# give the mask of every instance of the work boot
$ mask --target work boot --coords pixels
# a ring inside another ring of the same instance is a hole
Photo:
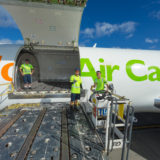
[[[79,111],[79,107],[75,106],[77,107],[74,107],[74,110],[78,112]]]
[[[74,106],[72,105],[70,105],[70,110],[73,111],[74,110]]]
[[[28,89],[28,86],[24,86],[24,89]]]
[[[29,85],[28,83],[28,88],[31,89],[32,88],[30,83]]]
[[[79,104],[77,104],[79,103],[75,104],[74,109],[75,111],[79,111]]]

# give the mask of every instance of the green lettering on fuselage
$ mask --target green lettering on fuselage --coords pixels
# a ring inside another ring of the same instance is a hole
[[[147,80],[147,75],[142,76],[138,76],[134,74],[132,70],[132,66],[136,64],[140,64],[144,66],[145,65],[144,61],[140,60],[131,60],[127,62],[126,66],[126,70],[128,77],[135,81],[143,81]]]
[[[160,68],[156,66],[151,66],[147,68],[149,70],[147,71],[152,71],[151,73],[147,74],[145,73],[142,75],[141,76],[137,75],[133,72],[135,69],[133,66],[139,64],[137,65],[141,65],[140,70],[145,71],[144,69],[146,66],[145,67],[145,62],[143,60],[139,60],[133,59],[134,60],[129,60],[126,64],[126,72],[128,77],[132,80],[138,82],[140,82],[148,80],[152,82],[156,81],[160,81]],[[120,70],[120,66],[118,65],[113,65],[115,66],[102,64],[104,63],[104,59],[100,58],[99,61],[99,67],[102,74],[102,77],[105,78],[107,77],[107,81],[113,81],[113,75],[114,71],[118,71]],[[94,80],[96,77],[96,71],[91,62],[89,58],[82,58],[81,61],[81,76],[84,77],[90,77]],[[85,66],[86,66],[88,71],[83,71]],[[107,75],[106,74],[107,71]]]
[[[149,76],[149,80],[152,81],[160,81],[160,68],[156,66],[151,66],[147,69],[150,70],[154,70],[154,72],[150,73]]]
[[[93,82],[96,77],[96,73],[94,68],[92,64],[88,58],[82,58],[81,61],[81,76],[84,77],[91,77],[93,80]],[[85,66],[85,64],[88,69],[88,72],[83,72],[83,70]]]
[[[119,70],[120,67],[118,65],[114,65],[113,68],[111,65],[107,65],[107,81],[112,81],[113,79],[113,73],[115,70]]]
[[[104,78],[106,77],[105,69],[105,65],[100,65],[101,76]],[[104,63],[104,59],[100,58],[99,61],[100,63]]]
[[[81,76],[84,77],[90,77],[94,80],[96,77],[96,72],[91,62],[88,58],[82,58],[81,61]],[[113,73],[115,70],[119,70],[120,67],[117,65],[113,66],[113,67],[110,65],[103,65],[101,63],[100,67],[101,74],[103,78],[106,78],[106,68],[107,70],[107,79],[108,81],[112,81],[113,77]],[[105,61],[101,58],[100,57],[99,62],[102,63]],[[88,72],[84,71],[83,71],[85,66],[86,68],[87,66]]]

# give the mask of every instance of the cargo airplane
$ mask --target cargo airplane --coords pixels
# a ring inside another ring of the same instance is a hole
[[[0,45],[0,109],[2,109],[6,106],[18,103],[26,103],[54,101],[66,101],[66,98],[52,98],[18,99],[9,98],[9,92],[15,92],[22,87],[22,80],[19,73],[19,67],[26,57],[30,59],[35,68],[35,73],[33,76],[33,81],[46,82],[44,83],[55,82],[69,82],[70,75],[74,73],[74,67],[81,67],[81,74],[83,82],[83,89],[87,90],[86,96],[83,100],[87,101],[90,94],[90,87],[93,83],[97,70],[101,71],[103,76],[109,83],[113,83],[116,93],[130,98],[134,107],[137,112],[160,112],[155,106],[160,107],[160,65],[159,61],[160,57],[160,51],[125,49],[116,49],[79,47],[78,44],[80,25],[84,7],[80,6],[75,7],[67,5],[42,3],[21,1],[22,0],[0,0],[0,4],[11,14],[18,26],[24,38],[24,45],[14,45],[8,44]],[[14,86],[14,91],[12,90]]]

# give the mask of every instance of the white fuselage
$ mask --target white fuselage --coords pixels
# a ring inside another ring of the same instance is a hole
[[[77,60],[77,65],[79,65],[79,57],[80,55],[81,73],[83,81],[83,88],[88,90],[88,98],[90,94],[90,87],[93,83],[97,70],[101,70],[103,76],[109,83],[113,83],[116,91],[116,93],[131,99],[136,111],[143,112],[143,111],[152,112],[159,111],[154,106],[155,99],[159,100],[160,92],[160,66],[159,62],[160,56],[160,51],[152,51],[150,50],[146,51],[140,50],[120,49],[90,48],[80,47],[78,52],[78,43],[80,27],[83,11],[83,7],[75,7],[67,5],[61,5],[44,3],[21,1],[16,0],[12,1],[8,0],[0,0],[0,4],[12,15],[22,34],[26,46],[27,45],[31,45],[42,47],[56,47],[57,49],[54,53],[59,54],[59,50],[69,48],[74,52],[75,51],[79,54]],[[7,85],[1,85],[10,82],[16,83],[14,82],[17,77],[18,67],[15,65],[21,50],[25,47],[22,45],[0,45],[0,109],[8,105],[16,103],[29,103],[34,101],[28,100],[9,100],[7,94],[3,94],[7,91]],[[41,71],[50,74],[50,78],[53,78],[50,73],[50,68],[55,70],[52,58],[43,52],[40,54],[43,54],[40,65]],[[65,50],[63,61],[55,65],[61,72],[63,66],[59,64],[69,64],[65,62],[65,54],[70,58]],[[35,102],[42,102],[44,99],[39,99]],[[70,64],[70,66],[65,68],[72,69]],[[61,59],[57,58],[56,60],[62,61]],[[71,56],[76,55],[71,53]],[[38,56],[39,60],[42,57]],[[59,73],[57,69],[55,72]]]
[[[160,51],[155,51],[147,50],[149,51],[142,50],[120,49],[115,49],[93,48],[80,48],[81,64],[82,73],[84,88],[87,88],[89,90],[90,86],[93,82],[91,76],[93,71],[101,70],[102,74],[105,74],[106,80],[107,78],[108,83],[113,83],[116,91],[116,93],[131,99],[134,107],[136,108],[136,111],[144,112],[146,111],[151,112],[158,111],[154,106],[154,102],[155,98],[159,98],[160,94],[160,65],[159,61],[160,55]]]
[[[155,112],[159,110],[154,107],[154,100],[160,96],[160,84],[159,86],[160,80],[160,66],[159,62],[160,56],[160,51],[152,51],[124,49],[114,49],[94,48],[90,48],[80,47],[79,49],[80,55],[81,73],[83,84],[83,88],[88,90],[87,98],[90,94],[90,88],[93,83],[96,74],[94,73],[98,70],[101,70],[103,78],[104,76],[109,83],[113,83],[115,88],[116,93],[122,96],[124,96],[130,99],[137,112]],[[14,82],[16,68],[14,66],[17,57],[20,50],[23,46],[5,45],[1,45],[0,48],[0,84],[4,84],[12,81]],[[4,96],[1,96],[0,103],[0,109],[10,104],[17,103],[16,99],[11,101],[7,98],[7,95]],[[5,91],[7,85],[1,85],[0,90],[1,92]],[[30,103],[30,100],[21,100],[17,102],[20,103]],[[37,102],[42,100],[40,98]]]

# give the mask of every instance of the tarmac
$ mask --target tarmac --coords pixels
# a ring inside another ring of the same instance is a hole
[[[140,156],[139,157],[139,159],[137,156],[137,160],[145,159],[148,160],[160,160],[160,128],[154,128],[152,129],[147,129],[137,130],[133,131],[132,141],[131,150],[133,152]],[[131,160],[133,159],[131,153]]]
[[[160,129],[143,129],[141,130],[137,130],[133,131],[132,142],[131,148],[129,152],[129,160],[160,160]],[[111,153],[110,158],[109,160],[121,160],[121,150],[116,150]]]
[[[131,148],[129,152],[129,160],[160,160],[160,114],[158,113],[140,113],[135,115],[137,117],[139,122],[136,124],[134,126],[132,134],[132,139]],[[121,160],[121,150],[116,150],[112,152],[110,156],[110,160]]]

